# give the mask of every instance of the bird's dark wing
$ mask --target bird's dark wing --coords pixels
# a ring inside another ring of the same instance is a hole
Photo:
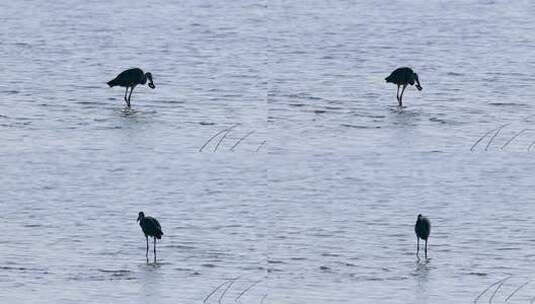
[[[144,74],[142,70],[138,68],[132,68],[134,69],[129,69],[122,72],[115,78],[115,82],[119,84],[120,85],[132,84],[136,84],[140,83],[143,78]]]
[[[155,218],[151,217],[146,217],[146,218],[151,224],[151,226],[155,228],[155,230],[162,232],[160,224]]]
[[[431,226],[429,220],[428,220],[425,218],[422,219],[417,221],[414,228],[415,232],[418,236],[419,237],[423,239],[427,239],[430,233]]]
[[[427,236],[431,235],[430,234],[431,229],[431,225],[429,220],[425,219],[425,231]]]
[[[420,231],[423,238],[426,239],[428,238],[430,234],[431,226],[430,222],[427,218],[423,218],[419,226],[420,226]]]

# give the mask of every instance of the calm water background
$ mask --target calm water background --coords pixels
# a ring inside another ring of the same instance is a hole
[[[528,1],[212,1],[54,1],[0,1],[0,65],[3,77],[0,86],[0,219],[3,231],[0,241],[0,302],[5,303],[143,303],[201,303],[218,286],[227,281],[206,303],[469,303],[492,282],[513,275],[494,296],[499,303],[530,278],[534,280],[535,249],[533,151],[527,151],[534,140],[535,3]],[[108,89],[104,84],[122,70],[136,65],[153,73],[157,90],[139,87],[133,92],[133,111],[124,110],[121,88]],[[140,210],[159,219],[166,234],[159,244],[159,264],[145,264],[145,240],[135,220]],[[412,66],[419,74],[424,91],[407,90],[402,111],[395,106],[395,87],[384,83],[384,76],[400,65]],[[418,213],[431,217],[430,261],[416,261],[413,225]],[[535,281],[510,298],[509,303],[528,303],[535,294]],[[234,126],[224,139],[221,135],[198,152],[211,135]],[[504,125],[503,129],[472,147],[484,133]],[[487,302],[492,290],[479,301]]]

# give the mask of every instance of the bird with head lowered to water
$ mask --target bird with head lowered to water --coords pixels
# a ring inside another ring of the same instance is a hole
[[[117,86],[126,87],[124,99],[129,109],[131,105],[130,101],[133,90],[137,85],[143,85],[148,82],[148,86],[153,89],[155,89],[155,84],[154,86],[152,75],[150,72],[144,73],[141,69],[137,68],[134,68],[123,71],[117,77],[106,83],[111,87]],[[130,93],[127,98],[128,91],[130,88]]]
[[[419,81],[418,75],[410,68],[406,67],[402,67],[395,70],[387,77],[385,79],[387,83],[393,83],[397,85],[397,100],[400,107],[402,107],[402,100],[403,94],[406,88],[410,84],[412,87],[416,82],[416,88],[420,91],[423,89]],[[399,92],[400,86],[403,86],[401,94]]]

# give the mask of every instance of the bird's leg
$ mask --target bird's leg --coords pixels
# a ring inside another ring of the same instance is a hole
[[[427,261],[427,238],[425,241],[425,258]]]
[[[399,105],[401,108],[402,104],[402,100],[403,94],[407,86],[408,85],[404,84],[399,98]]]
[[[400,85],[398,85],[397,88],[396,98],[399,104],[399,93]]]
[[[419,239],[417,235],[417,250],[416,255],[419,260]]]
[[[127,99],[125,94],[125,98],[128,108],[130,108],[131,107],[130,98],[131,95],[134,87],[130,87],[130,92],[128,96],[128,97]]]
[[[129,96],[128,97],[128,104],[130,108],[130,101],[133,90],[135,86],[132,86],[130,92]]]
[[[148,264],[148,256],[149,246],[148,241],[148,237],[146,234],[146,260]]]
[[[154,237],[154,264],[156,264],[156,237]]]
[[[127,105],[127,107],[131,108],[130,107],[130,101],[128,97],[127,99],[127,95],[129,87],[126,87],[126,89],[124,99]]]

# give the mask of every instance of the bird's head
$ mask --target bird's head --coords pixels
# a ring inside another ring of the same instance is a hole
[[[418,215],[417,219],[420,220],[421,220],[423,216],[421,215],[423,214],[418,214]],[[142,213],[143,212],[139,213],[142,214]]]
[[[414,77],[416,81],[416,87],[420,92],[423,89],[421,85],[420,84],[419,80],[418,75],[417,73],[414,73]]]
[[[141,221],[144,217],[144,213],[143,212],[139,212],[138,216],[137,221]]]
[[[150,72],[146,72],[148,73],[145,73],[145,75],[149,82],[148,85],[150,88],[155,89],[155,86],[153,82],[152,74]]]

